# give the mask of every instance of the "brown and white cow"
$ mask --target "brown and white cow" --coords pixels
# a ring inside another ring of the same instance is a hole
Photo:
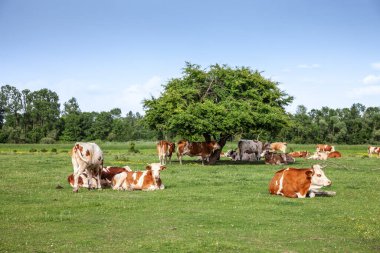
[[[128,166],[122,167],[115,167],[109,166],[105,168],[102,168],[101,175],[100,179],[101,178],[100,182],[101,186],[105,188],[111,186],[112,178],[117,174],[124,172],[132,171]],[[97,187],[97,180],[96,178],[92,178],[89,187],[88,182],[89,179],[87,174],[86,173],[82,173],[79,178],[78,183],[78,187],[88,188],[92,188],[93,189]],[[74,175],[70,174],[67,179],[69,183],[73,188],[74,185]]]
[[[292,152],[288,154],[294,158],[305,158],[311,155],[310,154],[308,151],[294,151],[296,152]]]
[[[155,190],[161,190],[165,188],[161,180],[160,175],[160,171],[161,171],[167,168],[159,163],[153,163],[146,166],[146,171],[138,171],[132,172],[134,171],[123,172],[114,176],[112,180],[112,188],[115,190],[142,190],[146,191]]]
[[[335,151],[335,147],[330,145],[324,144],[317,144],[316,149],[317,152],[331,152]]]
[[[263,152],[262,156],[266,155],[263,153],[267,151],[269,150],[271,152],[281,151],[282,153],[286,153],[287,145],[287,143],[285,142],[275,142],[273,143],[265,143],[263,148]]]
[[[188,155],[192,157],[195,156],[200,156],[202,161],[202,165],[204,165],[204,161],[208,159],[211,155],[212,153],[221,148],[219,144],[215,141],[205,142],[191,142],[184,140],[182,140],[178,142],[177,152],[177,156],[179,160],[181,165],[182,165],[182,158],[184,155]]]
[[[85,172],[81,174],[78,179],[78,187],[89,188],[94,189],[96,188],[98,184],[97,183],[97,179],[95,178],[94,177],[89,180],[88,176]],[[69,184],[72,186],[70,187],[74,187],[74,174],[70,174],[67,179]],[[89,182],[90,180],[90,185],[88,184]]]
[[[323,171],[321,166],[317,164],[312,166],[312,168],[299,169],[293,168],[282,169],[282,170],[276,172],[269,184],[269,190],[270,194],[279,195],[292,198],[304,198],[308,195],[310,198],[315,197],[315,193],[322,187],[331,185],[331,181],[328,179]]]
[[[275,153],[267,151],[264,156],[265,160],[265,164],[278,165],[292,163],[296,162],[295,161],[295,159],[291,156],[288,154],[279,153]]]
[[[320,152],[318,151],[314,153],[314,154],[307,158],[307,159],[320,160],[327,160],[328,156],[328,152]]]
[[[380,155],[380,147],[370,146],[368,148],[368,154],[371,158],[373,154],[377,154],[379,159]]]
[[[338,158],[342,157],[341,153],[338,151],[332,151],[334,152],[329,152],[328,154],[328,158]]]
[[[96,188],[101,189],[100,175],[103,165],[103,152],[97,144],[88,142],[78,142],[73,146],[71,153],[72,163],[74,172],[73,174],[74,178],[73,189],[74,192],[78,192],[78,182],[80,175],[86,172],[88,179],[88,183],[87,185],[90,190],[92,182],[91,181],[94,175],[96,176],[96,184],[97,184]]]
[[[160,162],[163,165],[167,164],[167,161],[169,157],[169,161],[171,164],[171,160],[172,154],[175,150],[175,143],[170,142],[163,140],[159,141],[158,140],[156,147],[157,145],[157,150]]]

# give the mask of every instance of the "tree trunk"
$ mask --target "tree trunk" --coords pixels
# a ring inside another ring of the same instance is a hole
[[[228,135],[224,135],[222,134],[218,143],[220,145],[220,149],[215,151],[216,152],[212,153],[209,159],[208,165],[213,165],[219,160],[221,152],[227,141],[230,136]]]

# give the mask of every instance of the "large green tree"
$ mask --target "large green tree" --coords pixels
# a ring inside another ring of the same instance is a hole
[[[206,69],[198,65],[187,63],[181,77],[171,79],[164,87],[164,91],[160,97],[144,100],[145,116],[145,121],[150,128],[160,131],[165,134],[175,134],[191,140],[203,136],[205,141],[210,141],[213,137],[223,147],[228,139],[235,135],[250,131],[253,129],[277,132],[289,122],[289,118],[285,111],[284,107],[292,102],[293,98],[279,88],[278,83],[263,77],[259,71],[255,71],[247,67],[237,67],[233,68],[226,65],[213,65]],[[210,157],[210,164],[215,163],[220,154],[219,150]]]

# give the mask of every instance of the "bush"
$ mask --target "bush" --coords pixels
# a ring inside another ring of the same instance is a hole
[[[32,148],[28,151],[32,153],[34,152],[37,152],[37,149],[33,148]]]
[[[45,153],[45,152],[49,151],[48,150],[44,148],[40,150],[42,151],[41,152]]]
[[[41,139],[40,142],[40,143],[45,144],[54,144],[55,142],[56,141],[52,138],[48,137],[45,137]]]
[[[134,142],[130,142],[129,144],[129,148],[128,149],[130,153],[139,153],[140,151],[135,148],[135,143]]]
[[[52,148],[51,151],[53,153],[57,153],[57,149],[56,148]]]

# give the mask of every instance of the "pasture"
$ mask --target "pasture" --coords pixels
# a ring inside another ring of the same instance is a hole
[[[380,159],[366,157],[366,145],[352,146],[336,145],[336,149],[343,154],[343,158],[319,162],[326,165],[325,172],[334,184],[327,189],[338,192],[335,197],[320,197],[312,199],[291,199],[268,194],[268,184],[274,173],[285,166],[266,165],[262,162],[252,163],[230,161],[223,157],[216,166],[203,166],[194,158],[184,157],[184,164],[180,166],[174,153],[172,163],[160,174],[166,189],[162,191],[146,192],[137,191],[131,192],[114,191],[110,189],[88,191],[82,188],[75,195],[66,180],[72,169],[71,160],[68,153],[73,144],[31,145],[0,145],[0,252],[380,252]],[[105,165],[129,166],[134,170],[142,170],[147,163],[158,162],[154,142],[136,142],[139,153],[129,153],[127,143],[98,143],[105,154]],[[305,168],[318,162],[297,158],[292,167]],[[315,151],[314,145],[289,145],[289,149]],[[228,143],[224,150],[234,147],[237,143]],[[57,185],[64,187],[57,190]]]

